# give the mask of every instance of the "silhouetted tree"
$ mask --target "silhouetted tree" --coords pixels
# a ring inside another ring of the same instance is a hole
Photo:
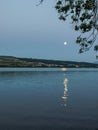
[[[80,33],[81,34],[77,37],[76,42],[80,46],[79,53],[82,53],[89,50],[93,45],[95,42],[98,32],[98,0],[57,0],[55,7],[56,11],[57,10],[59,17],[60,20],[66,21],[68,16],[71,19],[73,27],[75,31],[79,31]],[[94,50],[97,51],[98,49],[98,45],[94,45]],[[41,0],[40,3],[41,3],[45,0]]]

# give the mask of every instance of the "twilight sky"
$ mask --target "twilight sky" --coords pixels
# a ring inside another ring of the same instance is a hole
[[[7,55],[20,57],[35,58],[53,59],[62,60],[83,61],[90,61],[88,62],[96,61],[96,57],[97,53],[91,50],[90,51],[83,54],[78,54],[78,50],[79,48],[75,41],[77,35],[75,31],[72,28],[71,21],[63,22],[59,20],[58,19],[58,15],[55,9],[54,10],[55,0],[45,0],[45,1],[42,5],[38,6],[35,5],[40,1],[38,0],[0,0],[0,55]],[[69,43],[65,46],[63,45],[66,40]]]

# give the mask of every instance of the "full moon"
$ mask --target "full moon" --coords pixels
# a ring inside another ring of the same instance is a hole
[[[64,45],[67,45],[67,42],[64,42]]]

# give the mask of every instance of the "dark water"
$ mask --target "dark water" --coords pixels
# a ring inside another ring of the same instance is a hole
[[[98,130],[98,69],[69,69],[66,71],[62,71],[59,69],[23,69],[19,69],[15,68],[17,69],[0,69],[0,130]]]

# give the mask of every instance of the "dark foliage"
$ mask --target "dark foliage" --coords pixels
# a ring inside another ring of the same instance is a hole
[[[68,16],[70,17],[73,25],[74,25],[74,29],[75,31],[79,31],[80,33],[81,34],[77,37],[76,41],[77,45],[78,43],[80,47],[79,53],[82,53],[89,50],[93,45],[96,39],[98,32],[98,0],[58,0],[55,7],[58,12],[60,21],[61,20],[65,20],[64,21],[66,20]],[[95,45],[94,48],[95,52],[96,51],[98,50],[98,45]]]
[[[80,47],[79,53],[82,53],[89,50],[93,45],[95,42],[98,32],[98,0],[57,0],[55,7],[55,8],[58,12],[59,18],[61,20],[66,21],[67,17],[70,17],[71,21],[72,24],[75,31],[79,31],[80,33],[81,34],[77,37],[76,41],[77,45],[78,43]],[[94,48],[95,52],[96,51],[98,50],[98,45],[95,45]],[[45,0],[41,0],[40,3],[41,3]]]

